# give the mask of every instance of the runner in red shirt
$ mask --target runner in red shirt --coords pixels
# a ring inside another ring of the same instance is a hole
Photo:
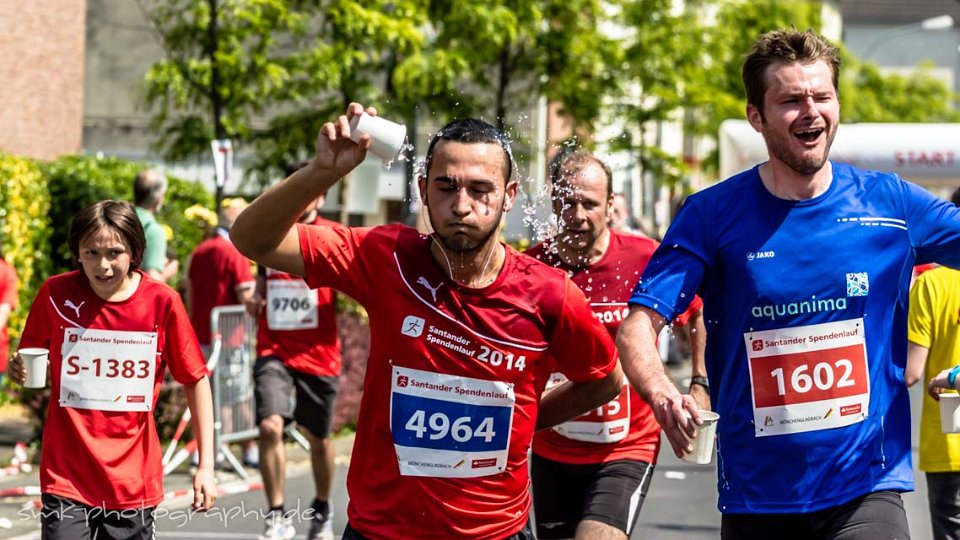
[[[401,224],[370,228],[338,228],[295,225],[306,205],[362,162],[371,141],[365,134],[357,144],[350,140],[349,120],[365,111],[359,104],[351,104],[346,114],[320,128],[314,162],[264,193],[238,219],[233,231],[239,249],[260,263],[305,277],[310,286],[331,286],[349,294],[368,309],[372,338],[356,439],[347,483],[350,499],[345,539],[369,538],[386,539],[433,538],[532,539],[528,523],[530,504],[527,453],[534,429],[564,421],[614,398],[623,382],[607,333],[591,315],[583,294],[563,273],[520,254],[498,241],[497,230],[503,214],[513,206],[518,183],[511,180],[512,162],[506,137],[491,125],[477,120],[456,120],[439,131],[429,146],[424,176],[419,179],[420,193],[435,233],[427,236]],[[546,380],[555,369],[571,380],[541,399]]]
[[[627,538],[638,516],[648,489],[660,446],[660,427],[649,406],[626,384],[616,399],[574,420],[537,433],[534,438],[531,471],[538,539]],[[608,217],[612,207],[612,175],[608,166],[590,153],[578,149],[562,151],[551,161],[550,168],[554,212],[558,219],[559,232],[555,237],[528,250],[527,254],[565,271],[586,295],[595,316],[614,338],[629,310],[626,300],[658,244],[650,238],[609,228]],[[696,366],[702,365],[703,326],[699,316],[701,303],[698,297],[677,321],[682,325],[692,316],[696,316],[695,330],[691,335]],[[562,375],[553,379],[562,382]]]
[[[252,298],[255,284],[250,261],[239,253],[230,240],[229,230],[235,219],[246,203],[241,199],[233,199],[233,203],[225,202],[219,217],[220,221],[211,237],[198,244],[187,263],[185,286],[188,312],[205,357],[209,358],[212,351],[211,313],[215,307],[248,303]],[[253,383],[248,375],[252,361],[249,348],[238,346],[245,338],[242,327],[237,326],[234,334],[221,336],[224,342],[236,346],[239,356],[221,355],[213,369],[222,373],[237,373],[243,376],[221,377],[219,389],[220,421],[223,434],[253,426],[254,420],[252,412],[254,395]],[[243,464],[255,468],[259,462],[257,442],[251,439],[243,442]],[[222,453],[218,451],[217,462],[223,459]],[[192,459],[195,465],[197,457],[195,453]]]
[[[230,240],[229,231],[241,206],[236,206],[223,209],[220,222],[211,237],[198,244],[191,255],[187,272],[186,295],[191,321],[200,344],[205,348],[211,346],[211,327],[210,314],[214,307],[247,303],[252,298],[255,282],[249,260],[238,252]]]
[[[311,506],[314,510],[306,540],[333,540],[332,517],[329,501],[334,464],[334,453],[329,435],[341,366],[340,344],[337,329],[335,292],[328,288],[310,288],[300,277],[261,266],[253,305],[258,317],[257,356],[254,371],[257,423],[259,427],[260,469],[269,510],[261,540],[290,539],[296,534],[292,516],[284,512],[284,487],[286,459],[283,437],[285,425],[293,420],[304,429],[310,444],[312,470],[316,495]],[[322,194],[300,217],[299,222],[334,228],[340,224],[318,217],[325,198]],[[288,168],[288,176],[308,163],[304,162]],[[294,408],[290,398],[296,395]]]
[[[43,538],[51,540],[85,538],[151,539],[155,536],[153,510],[163,499],[161,453],[153,412],[166,368],[185,386],[201,457],[194,481],[193,509],[209,509],[214,501],[212,400],[205,364],[179,296],[167,286],[148,278],[139,268],[145,245],[144,232],[132,204],[126,202],[100,201],[78,212],[71,226],[67,243],[82,269],[48,278],[33,302],[19,346],[49,349],[51,398],[44,428],[40,475],[43,509],[41,516]],[[27,371],[18,353],[10,363],[10,377],[22,385]]]
[[[0,255],[0,384],[3,380],[2,374],[6,372],[9,350],[8,318],[12,310],[16,308],[18,301],[18,278],[15,269]]]

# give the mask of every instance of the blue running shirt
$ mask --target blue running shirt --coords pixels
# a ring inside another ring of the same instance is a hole
[[[688,198],[634,291],[630,303],[649,307],[671,321],[698,293],[703,299],[707,338],[706,360],[714,407],[718,413],[718,507],[722,513],[804,513],[835,506],[876,490],[913,490],[908,393],[904,381],[908,289],[913,265],[931,262],[960,266],[960,209],[893,174],[865,170],[833,162],[833,181],[826,192],[810,200],[789,201],[776,198],[765,189],[755,167]]]

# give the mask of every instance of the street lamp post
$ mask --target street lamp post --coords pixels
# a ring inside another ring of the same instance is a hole
[[[876,37],[867,44],[862,55],[862,59],[866,60],[870,58],[876,50],[884,44],[898,38],[915,32],[932,31],[943,31],[954,27],[955,21],[951,15],[942,15],[925,19],[918,22],[894,27],[883,31],[876,35]]]

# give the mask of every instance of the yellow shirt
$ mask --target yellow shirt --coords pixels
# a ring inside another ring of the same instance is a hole
[[[910,293],[910,306],[908,318],[908,341],[929,349],[923,380],[919,382],[923,385],[942,370],[960,364],[960,271],[939,267],[924,273],[918,278]],[[960,471],[960,434],[945,434],[941,432],[939,404],[924,392],[921,421],[919,469],[929,472],[941,472]]]

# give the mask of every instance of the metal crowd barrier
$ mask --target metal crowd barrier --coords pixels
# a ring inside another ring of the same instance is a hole
[[[211,373],[214,410],[214,439],[215,453],[223,456],[229,466],[246,481],[250,476],[243,465],[229,449],[231,443],[253,440],[259,438],[259,428],[256,422],[256,407],[254,393],[253,369],[256,356],[256,319],[250,316],[243,305],[218,306],[211,311],[211,334],[212,338],[210,355],[207,359],[207,366]],[[190,413],[188,408],[183,414],[174,439],[168,447],[163,458],[164,474],[168,474],[177,468],[196,448],[195,440],[189,442],[177,452],[180,435],[190,421]],[[309,451],[309,442],[291,422],[285,429],[286,435]]]
[[[245,479],[249,476],[242,464],[229,449],[229,444],[256,439],[260,434],[256,423],[253,375],[253,363],[255,359],[256,320],[248,314],[243,305],[217,306],[211,312],[211,355],[214,410],[214,443],[218,453],[222,454],[233,470]]]

